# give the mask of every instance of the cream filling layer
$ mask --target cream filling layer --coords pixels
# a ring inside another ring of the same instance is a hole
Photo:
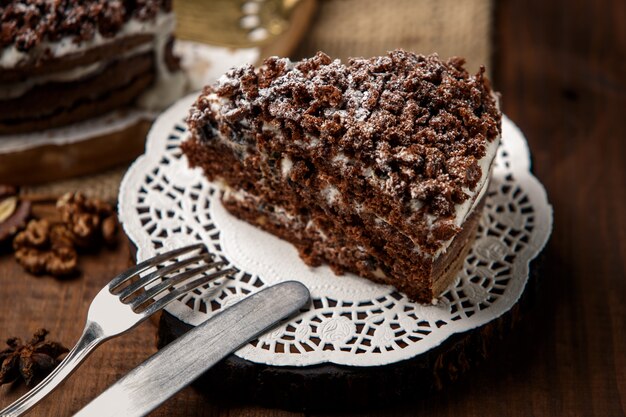
[[[76,44],[70,36],[54,42],[43,42],[32,51],[28,53],[19,51],[12,45],[4,48],[0,54],[0,68],[13,68],[21,62],[27,60],[30,55],[48,53],[53,57],[60,57],[80,52],[111,43],[118,39],[129,36],[143,34],[153,35],[153,43],[148,46],[146,50],[153,49],[155,55],[156,77],[155,84],[139,98],[138,105],[142,108],[148,110],[162,109],[173,102],[184,94],[187,82],[185,75],[182,71],[169,72],[165,60],[165,47],[175,28],[175,14],[160,12],[154,21],[141,21],[137,19],[132,19],[127,22],[114,37],[108,38],[97,32],[91,40]],[[77,68],[63,73],[46,75],[25,81],[23,85],[8,86],[4,85],[0,86],[0,99],[17,97],[39,83],[60,80],[52,78],[43,81],[38,78],[61,76],[64,81],[75,80],[100,70],[99,63],[89,66]],[[31,81],[35,84],[28,86]]]
[[[27,79],[26,81],[0,85],[0,100],[10,99],[20,97],[36,86],[51,82],[69,82],[76,81],[91,75],[97,74],[107,66],[107,62],[96,62],[96,63],[84,66],[73,68],[67,71],[53,73]],[[120,56],[119,59],[123,59],[128,58],[150,51],[153,46],[149,44],[143,44],[133,49]]]
[[[226,200],[233,200],[241,202],[249,201],[255,204],[262,204],[261,198],[257,196],[240,189],[235,190],[223,182],[217,183],[223,192],[223,198]],[[301,222],[296,217],[281,206],[274,205],[272,215],[281,220],[291,222],[296,221]]]
[[[51,57],[60,57],[71,54],[88,50],[93,48],[111,43],[118,39],[129,36],[143,34],[152,34],[156,36],[162,36],[169,37],[173,28],[173,23],[175,20],[173,13],[159,13],[154,21],[141,21],[137,19],[131,19],[123,25],[114,37],[104,37],[97,31],[92,39],[75,44],[73,37],[68,36],[53,42],[45,41],[36,46],[33,51],[25,52],[21,52],[13,45],[5,47],[0,56],[0,68],[12,68],[29,58],[32,54],[36,55],[45,53],[49,53]]]
[[[479,189],[477,185],[477,192],[462,204],[457,206],[455,224],[460,221],[459,225],[460,227],[465,220],[476,208],[489,188],[489,179],[491,171],[491,161],[487,161],[486,168],[483,168]],[[234,189],[226,184],[222,181],[218,181],[217,185],[222,189],[225,200],[234,200],[242,202],[250,201],[256,204],[260,203],[261,199],[257,196],[240,189]],[[417,254],[434,260],[446,252],[454,239],[454,237],[447,241],[433,254],[423,251],[419,245],[415,243],[413,251]],[[291,222],[296,221],[301,224],[301,221],[281,206],[274,205],[272,215],[286,222]],[[322,195],[330,205],[341,194],[334,186],[328,186],[333,188],[333,198],[329,199],[329,192],[326,188],[322,190]],[[315,230],[321,237],[326,238],[326,236],[311,219],[307,224],[305,228]],[[396,229],[383,218],[375,214],[377,221],[386,223],[389,227]],[[497,149],[499,138],[493,141],[488,148],[493,148]],[[359,213],[364,212],[361,204],[354,208]]]

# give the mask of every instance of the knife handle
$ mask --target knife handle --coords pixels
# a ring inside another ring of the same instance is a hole
[[[189,384],[212,366],[247,342],[296,312],[307,304],[310,296],[307,288],[299,282],[288,281],[267,288],[244,299],[213,316],[203,323],[181,336],[131,371],[75,415],[80,417],[93,416],[101,417],[134,416],[143,416],[153,410],[177,392]]]

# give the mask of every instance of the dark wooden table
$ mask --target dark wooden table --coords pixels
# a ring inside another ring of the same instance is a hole
[[[502,92],[504,110],[526,133],[534,156],[534,171],[546,187],[555,212],[555,228],[545,253],[542,292],[553,302],[537,304],[533,315],[501,345],[487,363],[448,390],[425,400],[377,411],[355,411],[352,415],[385,416],[496,416],[519,415],[556,416],[624,416],[626,404],[626,138],[624,126],[626,114],[626,1],[595,1],[497,0],[494,39],[497,50],[493,67],[495,87]],[[129,264],[128,246],[122,242],[118,249],[85,258],[82,263],[83,277],[68,282],[46,277],[38,278],[23,273],[9,255],[0,255],[0,339],[16,334],[26,338],[40,325],[50,329],[53,337],[69,345],[79,337],[90,299],[116,273]],[[155,324],[147,321],[130,335],[110,341],[95,352],[65,385],[38,406],[33,416],[71,415],[155,350]],[[155,412],[154,416],[321,416],[333,413],[292,413],[243,405],[226,407],[213,405],[191,388],[186,388]],[[0,408],[19,397],[25,390],[24,386],[0,388]]]

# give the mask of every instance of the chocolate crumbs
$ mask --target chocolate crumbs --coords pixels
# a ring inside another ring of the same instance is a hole
[[[75,43],[90,40],[98,33],[104,37],[113,37],[121,28],[124,23],[133,18],[143,21],[149,21],[155,19],[160,10],[171,11],[171,0],[125,0],[121,1],[93,0],[82,1],[68,0],[49,1],[45,0],[1,0],[0,5],[0,48],[15,44],[16,49],[22,52],[27,52],[44,41],[57,41],[66,36],[71,37]]]
[[[455,206],[469,198],[464,189],[473,190],[483,174],[477,162],[485,155],[487,143],[496,139],[500,132],[500,113],[483,68],[473,76],[463,68],[464,60],[459,58],[442,61],[437,55],[423,56],[397,49],[384,56],[367,59],[352,59],[345,65],[320,52],[314,57],[295,64],[284,58],[269,58],[259,70],[246,66],[231,70],[214,86],[207,87],[192,109],[188,122],[193,133],[203,140],[212,140],[218,133],[236,143],[257,148],[263,155],[286,154],[294,160],[326,160],[339,157],[349,161],[350,172],[366,187],[375,182],[392,199],[407,207],[418,202],[424,213],[446,218],[453,215]],[[217,113],[212,109],[211,94],[216,94],[220,103]],[[436,234],[444,240],[455,232],[443,228]],[[272,129],[282,134],[268,134]]]

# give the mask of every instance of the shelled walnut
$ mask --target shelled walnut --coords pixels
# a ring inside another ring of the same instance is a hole
[[[80,193],[67,193],[56,201],[55,212],[48,212],[44,219],[30,221],[24,230],[14,238],[13,245],[16,260],[28,271],[34,274],[49,274],[55,276],[63,276],[70,275],[78,271],[78,252],[82,250],[90,250],[99,247],[103,244],[111,246],[116,243],[119,226],[116,214],[111,205],[99,199],[86,197]]]
[[[77,272],[78,256],[73,244],[72,235],[65,225],[61,224],[50,225],[47,220],[31,220],[24,231],[20,232],[14,239],[13,244],[16,260],[28,271],[34,274],[40,274],[47,273],[56,276],[64,276]]]
[[[96,198],[88,198],[80,193],[67,193],[58,200],[57,207],[61,213],[62,219],[73,235],[74,241],[78,247],[86,248],[96,246],[102,242],[108,245],[115,245],[118,226],[117,218],[112,206],[108,203]]]

